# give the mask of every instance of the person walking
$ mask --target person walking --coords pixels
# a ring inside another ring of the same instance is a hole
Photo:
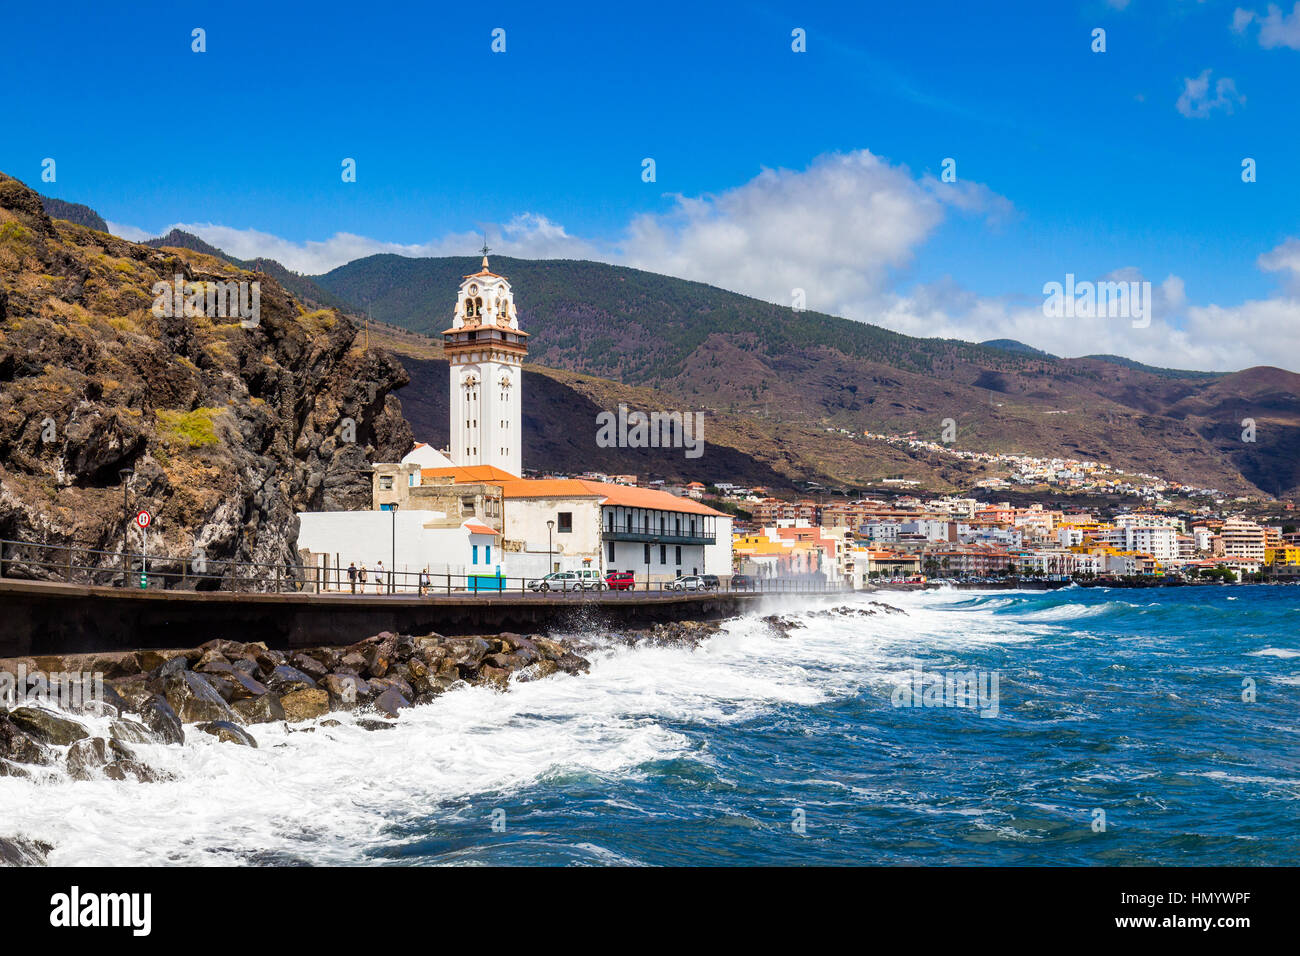
[[[368,570],[365,564],[363,562],[358,571],[358,579],[361,593],[365,594],[365,588],[368,577]]]
[[[376,594],[383,593],[386,576],[386,572],[382,560],[378,560],[375,575]]]
[[[356,594],[356,588],[357,578],[358,572],[354,561],[350,563],[347,573],[350,584],[350,589],[351,593]]]
[[[419,580],[419,587],[420,595],[423,596],[428,593],[430,586],[430,577],[427,565],[420,573]]]

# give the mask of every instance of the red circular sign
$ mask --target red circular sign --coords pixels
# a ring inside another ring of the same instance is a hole
[[[140,511],[135,518],[135,523],[143,529],[149,527],[152,519],[150,513],[146,511]]]

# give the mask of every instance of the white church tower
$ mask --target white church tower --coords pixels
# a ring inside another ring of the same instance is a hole
[[[510,286],[506,279],[489,271],[486,244],[480,272],[463,277],[452,326],[444,331],[444,351],[450,363],[450,458],[456,466],[491,465],[518,477],[524,473],[521,458],[521,418],[522,362],[527,353],[527,333],[520,331]]]

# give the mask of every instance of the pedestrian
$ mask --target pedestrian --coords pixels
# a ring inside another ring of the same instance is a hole
[[[383,593],[386,573],[382,560],[378,560],[375,575],[375,579],[376,593]]]
[[[430,586],[430,577],[427,565],[420,573],[419,581],[420,593],[422,596],[428,593]]]
[[[365,590],[365,586],[368,579],[368,569],[364,563],[358,568],[358,579],[360,586],[360,591],[364,594]]]
[[[350,590],[354,595],[356,592],[356,585],[358,572],[354,561],[350,563],[347,573],[350,584]]]

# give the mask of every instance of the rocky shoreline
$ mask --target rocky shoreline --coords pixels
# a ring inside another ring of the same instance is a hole
[[[78,708],[58,710],[26,702],[7,710],[0,700],[0,776],[39,782],[109,780],[148,783],[170,780],[170,774],[146,765],[134,749],[141,745],[181,745],[193,733],[207,734],[226,745],[257,748],[257,727],[279,724],[292,733],[340,725],[336,715],[347,711],[356,727],[372,732],[395,727],[401,710],[431,702],[458,685],[481,686],[505,693],[511,684],[562,674],[583,675],[591,668],[588,656],[620,646],[697,647],[724,629],[726,622],[681,621],[596,636],[527,636],[509,632],[479,637],[412,636],[384,632],[346,647],[315,647],[287,653],[258,644],[215,639],[193,648],[0,660],[0,674],[103,674],[102,694]],[[776,636],[785,639],[808,624],[799,617],[872,617],[906,612],[874,600],[866,605],[840,605],[807,610],[798,617],[772,613],[759,620]],[[53,848],[46,842],[0,833],[0,866],[42,865]]]
[[[189,733],[204,733],[230,745],[258,747],[253,727],[279,723],[302,732],[337,723],[329,715],[355,711],[355,724],[368,731],[392,728],[401,710],[429,703],[457,685],[485,686],[504,693],[512,682],[536,681],[558,673],[581,676],[591,668],[587,654],[610,645],[697,646],[723,629],[720,622],[681,621],[594,638],[529,636],[509,632],[479,637],[414,636],[383,632],[346,647],[314,647],[286,653],[261,644],[215,639],[193,648],[0,660],[0,672],[55,675],[102,674],[102,692],[68,713],[20,700],[12,710],[0,705],[0,777],[34,778],[43,770],[63,769],[73,780],[107,779],[151,783],[167,777],[141,761],[133,748],[145,744],[180,745]],[[875,602],[862,606],[825,608],[804,612],[814,617],[830,615],[869,616],[902,612],[890,605]],[[799,619],[772,614],[761,620],[781,637],[805,626]],[[96,735],[77,716],[108,720],[106,735]]]
[[[384,632],[343,648],[315,647],[284,654],[263,644],[217,639],[192,648],[0,661],[0,670],[52,675],[98,673],[104,676],[101,699],[84,701],[80,714],[110,719],[108,737],[96,737],[74,716],[20,701],[11,711],[0,706],[0,776],[31,777],[33,769],[61,764],[73,779],[160,780],[162,775],[136,759],[134,744],[183,744],[187,731],[209,734],[228,744],[257,747],[251,726],[279,722],[291,725],[321,720],[333,712],[360,711],[358,725],[371,731],[390,727],[401,710],[429,702],[459,683],[506,689],[510,681],[538,680],[556,673],[582,674],[591,666],[566,641],[508,633],[487,637],[410,636]]]

